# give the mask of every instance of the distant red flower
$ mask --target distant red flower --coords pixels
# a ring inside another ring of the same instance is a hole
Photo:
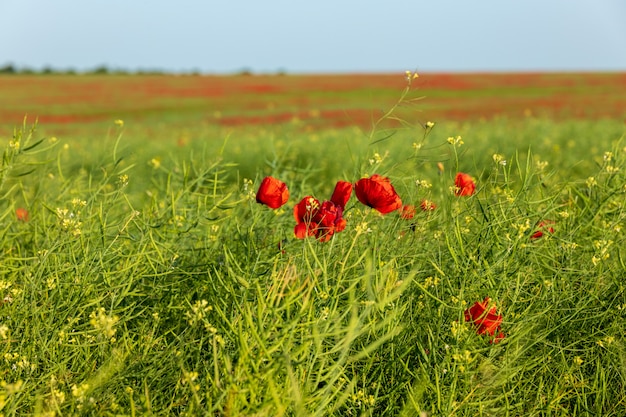
[[[383,177],[377,174],[373,174],[370,178],[363,178],[358,181],[355,186],[355,193],[360,202],[375,209],[381,213],[386,214],[399,209],[402,207],[402,201],[387,177]]]
[[[256,201],[259,203],[264,204],[273,209],[277,209],[286,203],[289,197],[289,192],[286,184],[279,180],[270,176],[263,179],[259,188],[256,194]]]
[[[475,190],[475,183],[471,176],[465,173],[459,172],[455,178],[455,184],[456,188],[455,193],[456,196],[470,196],[474,194]]]
[[[544,234],[544,232],[549,232],[550,234],[554,233],[554,229],[551,225],[556,223],[554,221],[550,220],[543,220],[538,223],[536,228],[537,230],[532,234],[530,238],[532,239],[536,239],[541,238]]]
[[[17,208],[15,212],[17,220],[20,221],[27,222],[29,219],[29,212],[24,208],[20,208]]]
[[[436,209],[436,204],[430,200],[425,199],[421,201],[420,207],[422,210],[423,211],[432,211]]]
[[[500,330],[500,326],[502,322],[502,316],[497,314],[495,306],[488,309],[491,299],[488,297],[481,302],[476,302],[464,312],[465,321],[473,324],[476,328],[476,330],[479,335],[486,334],[493,337],[493,342],[497,342],[505,336]]]
[[[412,205],[404,205],[400,210],[400,214],[402,218],[408,220],[412,219],[415,215],[415,207]]]
[[[343,231],[347,223],[343,216],[343,212],[352,192],[352,184],[345,181],[339,181],[336,186],[331,199],[321,203],[312,196],[305,196],[294,208],[294,217],[297,223],[294,229],[294,233],[297,238],[302,239],[309,236],[313,236],[322,241],[328,241],[334,233]]]

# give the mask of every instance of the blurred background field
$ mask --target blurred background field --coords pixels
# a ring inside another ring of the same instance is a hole
[[[401,74],[281,75],[235,75],[213,76],[184,75],[15,75],[0,76],[0,88],[3,98],[0,104],[0,121],[3,133],[26,114],[51,129],[86,127],[120,118],[132,125],[167,122],[173,129],[195,125],[211,125],[225,127],[256,126],[293,123],[305,131],[352,126],[370,127],[381,111],[386,111],[396,100],[405,83]],[[416,95],[425,97],[415,108],[403,109],[401,115],[412,121],[476,120],[503,117],[518,119],[532,116],[565,119],[615,118],[623,120],[626,116],[626,73],[463,73],[425,74],[413,81]]]

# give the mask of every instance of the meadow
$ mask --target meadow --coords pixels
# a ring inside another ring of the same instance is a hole
[[[626,216],[626,74],[419,74],[381,75],[96,76],[10,75],[0,77],[0,137],[4,146],[0,178],[0,356],[0,412],[4,415],[420,416],[626,416],[626,312],[624,232]]]

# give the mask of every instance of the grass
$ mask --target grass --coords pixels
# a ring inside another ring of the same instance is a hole
[[[146,137],[175,134],[155,127],[112,124],[98,138],[42,136],[47,126],[20,125],[6,142],[0,174],[0,246],[2,253],[0,324],[0,410],[6,415],[251,415],[550,416],[623,415],[626,377],[624,255],[626,147],[623,122],[614,119],[556,121],[531,117],[466,122],[439,122],[426,132],[418,123],[366,131],[357,128],[331,129],[305,133],[289,123],[271,128],[237,128],[227,136],[221,128],[205,125],[187,127],[189,136],[214,140],[156,141],[147,149]],[[403,220],[396,212],[383,216],[351,198],[345,210],[348,227],[327,242],[294,239],[292,207],[305,195],[328,199],[337,180],[353,181],[376,172],[390,178],[405,204],[419,205],[424,198],[434,201],[438,208]],[[464,320],[464,310],[489,296],[502,320],[503,339],[496,344]],[[287,182],[292,197],[277,211],[255,203],[254,194],[262,178],[268,174]],[[471,197],[456,197],[450,188],[458,171],[473,175],[478,191]],[[19,207],[29,210],[27,222],[15,216]],[[549,220],[553,231],[538,224]]]

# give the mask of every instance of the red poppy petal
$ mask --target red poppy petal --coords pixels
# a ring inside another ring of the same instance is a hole
[[[307,237],[314,236],[318,225],[315,223],[311,223],[299,222],[294,228],[294,232],[295,236],[299,239],[303,239]]]
[[[302,222],[303,223],[299,223],[295,226],[294,231],[295,236],[299,239],[303,239],[307,236],[308,232],[306,224]]]
[[[347,203],[351,196],[353,187],[352,183],[345,181],[338,181],[336,185],[333,193],[330,200],[332,202],[343,209],[344,209]]]
[[[316,214],[319,209],[320,205],[318,200],[311,196],[305,196],[299,203],[294,206],[294,217],[297,223],[299,223],[307,221],[311,221]]]
[[[346,220],[342,218],[335,224],[335,231],[338,232],[345,230],[347,223],[347,221]]]

